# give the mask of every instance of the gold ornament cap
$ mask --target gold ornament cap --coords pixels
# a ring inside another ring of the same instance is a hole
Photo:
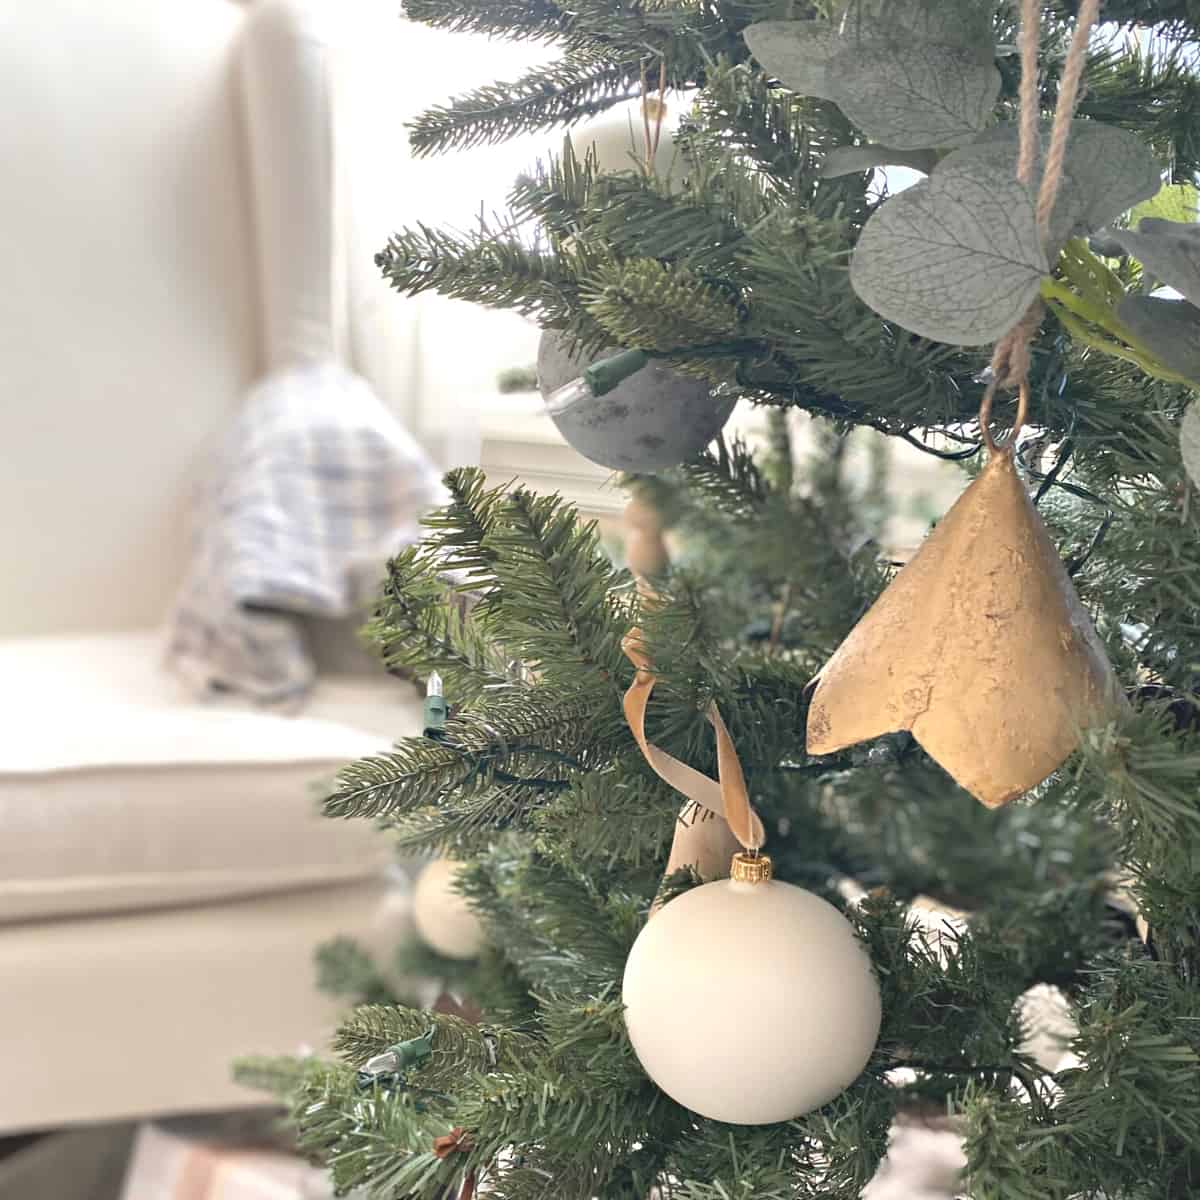
[[[733,855],[730,871],[730,880],[738,882],[759,883],[771,880],[773,873],[772,859],[765,855],[740,852]]]

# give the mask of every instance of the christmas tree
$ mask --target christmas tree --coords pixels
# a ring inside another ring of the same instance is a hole
[[[684,407],[683,438],[715,432],[735,398],[768,408],[770,438],[755,452],[733,438],[627,482],[678,534],[678,561],[621,569],[567,504],[458,469],[423,541],[392,560],[369,635],[390,667],[441,678],[451,717],[340,775],[327,815],[381,821],[400,847],[461,859],[456,885],[481,921],[483,949],[456,978],[484,1014],[479,1021],[389,1002],[388,988],[349,946],[326,953],[324,966],[367,1000],[341,1026],[334,1060],[250,1062],[242,1075],[287,1096],[302,1145],[329,1163],[338,1186],[375,1196],[673,1200],[852,1200],[876,1173],[898,1113],[942,1112],[965,1139],[961,1193],[982,1200],[1186,1197],[1200,1190],[1200,716],[1200,513],[1192,492],[1200,442],[1187,407],[1200,378],[1200,251],[1193,186],[1200,163],[1200,8],[1189,0],[1110,0],[1097,26],[1093,3],[858,0],[844,7],[766,0],[406,0],[409,17],[437,26],[557,44],[554,64],[427,111],[411,129],[417,153],[463,149],[539,128],[576,131],[514,186],[508,213],[465,233],[420,226],[397,233],[377,261],[399,292],[442,294],[527,313],[547,331],[541,382],[569,438],[596,432],[569,419],[605,396]],[[848,484],[838,449],[862,426],[961,462],[976,482],[904,572],[879,549],[887,493]],[[715,915],[690,944],[671,921],[700,895],[821,897],[846,915],[863,956],[824,978],[818,941],[789,943],[791,915],[748,919],[744,959],[719,936]],[[644,154],[605,170],[577,126],[630,97],[643,97]],[[1033,1053],[1021,997],[1035,983],[1061,988],[1077,1031],[1061,1064]],[[691,786],[723,803],[744,882],[724,882],[684,836],[700,814]],[[634,944],[672,1026],[647,1033],[630,954]],[[626,469],[649,444],[606,425],[594,455]],[[911,914],[917,896],[966,914],[933,936]],[[792,445],[788,409],[826,423],[806,455]],[[686,113],[662,168],[659,94]],[[901,165],[927,178],[890,196],[882,168]],[[756,811],[777,882],[750,882],[760,865]],[[682,1094],[681,1072],[704,1081],[698,1100]]]

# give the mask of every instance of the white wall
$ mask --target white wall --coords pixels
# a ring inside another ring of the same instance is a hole
[[[504,367],[534,362],[538,329],[512,312],[492,310],[429,293],[414,301],[402,298],[383,283],[372,259],[391,231],[420,222],[466,230],[476,225],[479,213],[500,211],[518,172],[558,144],[561,134],[535,135],[497,145],[415,159],[408,156],[406,122],[420,111],[478,85],[514,78],[551,53],[543,46],[492,41],[476,35],[439,31],[400,20],[395,4],[371,0],[359,9],[360,28],[354,39],[362,67],[349,75],[360,82],[351,92],[350,153],[371,157],[371,170],[354,174],[371,180],[371,187],[354,198],[363,244],[352,248],[352,267],[359,299],[357,320],[390,320],[400,310],[416,310],[419,328],[408,335],[418,339],[419,349],[411,365],[411,384],[420,398],[419,431],[428,442],[441,443],[440,455],[446,465],[478,459],[478,447],[463,405],[484,405],[494,396],[496,375]]]
[[[189,6],[189,18],[157,0],[124,0],[110,7],[87,0],[40,0],[35,4],[0,4],[0,140],[5,166],[0,203],[0,501],[4,554],[0,591],[0,635],[68,628],[116,628],[152,623],[163,612],[186,553],[186,493],[210,438],[227,420],[257,364],[258,336],[256,289],[243,183],[243,141],[231,83],[231,47],[243,11],[226,2]]]

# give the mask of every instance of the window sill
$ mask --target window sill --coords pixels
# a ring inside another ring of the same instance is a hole
[[[514,393],[488,396],[479,405],[481,441],[481,466],[493,483],[515,482],[543,494],[558,492],[586,517],[608,517],[622,512],[629,497],[615,483],[616,473],[585,459],[568,445],[544,411],[542,399],[538,393]]]

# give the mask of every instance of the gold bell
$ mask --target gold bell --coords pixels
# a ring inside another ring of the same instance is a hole
[[[1077,747],[1081,730],[1114,717],[1124,701],[1100,640],[1007,451],[992,458],[819,673],[810,706],[807,731],[808,753],[822,755],[891,732],[907,730],[960,785],[989,807],[1001,805],[1042,782]]]

